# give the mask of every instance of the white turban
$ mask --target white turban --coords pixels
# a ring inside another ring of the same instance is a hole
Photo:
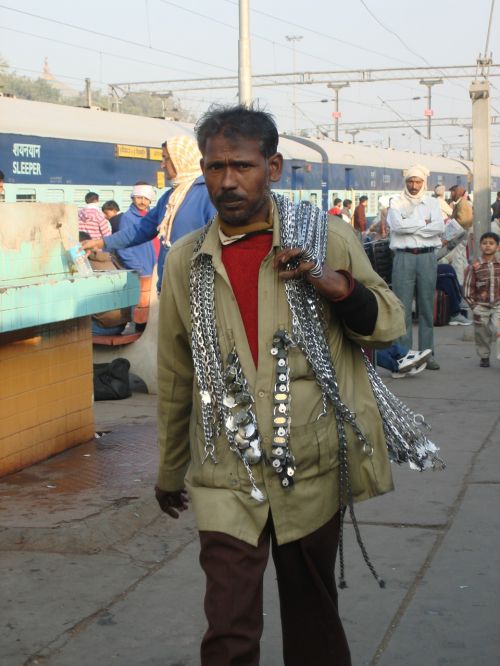
[[[418,164],[409,168],[405,177],[405,187],[402,196],[408,200],[412,206],[418,205],[426,195],[427,190],[426,185],[427,178],[430,172],[425,166],[419,165]],[[424,181],[420,190],[416,195],[411,195],[407,187],[406,182],[412,178],[418,178]]]
[[[150,202],[154,199],[154,191],[151,185],[134,185],[132,192],[131,197],[143,197],[147,198]]]
[[[417,164],[409,168],[407,172],[405,180],[407,180],[414,177],[422,179],[425,183],[430,172],[425,166]]]

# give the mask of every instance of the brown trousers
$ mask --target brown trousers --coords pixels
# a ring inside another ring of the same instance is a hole
[[[201,552],[200,562],[207,578],[205,610],[209,625],[201,644],[201,666],[259,666],[260,640],[263,628],[263,578],[268,559],[270,541],[276,570],[280,601],[284,666],[351,666],[349,649],[338,611],[334,570],[339,534],[339,513],[328,522],[309,536],[278,547],[271,518],[262,532],[257,548],[224,533],[209,531],[200,531]]]

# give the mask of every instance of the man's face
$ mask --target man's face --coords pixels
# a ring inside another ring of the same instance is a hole
[[[223,221],[234,226],[245,225],[265,219],[268,209],[270,183],[278,181],[281,175],[283,161],[281,154],[277,153],[266,159],[259,150],[259,140],[240,137],[230,140],[220,134],[208,139],[202,159],[200,163],[210,197],[220,216]]]
[[[411,177],[406,180],[406,186],[410,194],[414,196],[418,194],[421,190],[424,184],[424,180],[420,178],[416,177]]]
[[[4,181],[2,180],[0,180],[0,194],[1,196],[4,192]]]
[[[498,250],[498,245],[493,238],[487,237],[480,242],[480,246],[482,254],[488,257],[494,255]]]
[[[177,174],[176,169],[169,155],[167,146],[162,146],[162,161],[161,165],[165,172],[169,180],[173,180]]]
[[[107,220],[110,220],[119,213],[117,211],[113,209],[105,209],[103,212],[103,213]]]
[[[150,205],[150,201],[147,197],[141,196],[134,196],[133,195],[132,200],[137,209],[142,212],[149,210]]]

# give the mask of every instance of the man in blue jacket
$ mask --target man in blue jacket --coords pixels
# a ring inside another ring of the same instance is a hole
[[[121,231],[134,236],[140,232],[140,228],[149,210],[151,202],[154,196],[153,188],[148,184],[144,182],[139,182],[134,185],[131,197],[132,203],[128,210],[120,217],[117,234]],[[151,241],[147,241],[138,245],[123,249],[115,250],[121,264],[124,268],[134,270],[141,276],[148,276],[152,275],[156,261],[156,257],[153,245]]]
[[[160,234],[161,244],[158,266],[158,292],[161,287],[164,263],[171,244],[186,234],[205,225],[215,214],[215,210],[209,198],[199,163],[201,157],[195,140],[187,136],[175,136],[162,144],[162,166],[173,187],[160,197],[157,204],[142,220],[138,229],[124,229],[113,235],[100,240],[93,240],[83,243],[83,248],[93,250],[102,249],[113,251],[134,246],[149,240]]]

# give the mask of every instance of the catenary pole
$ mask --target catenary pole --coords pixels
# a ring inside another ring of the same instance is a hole
[[[482,76],[471,83],[469,91],[472,102],[472,128],[473,150],[474,196],[474,256],[479,258],[479,240],[482,234],[490,230],[491,208],[491,135],[490,100],[490,85],[488,80],[487,71],[489,61],[479,59],[478,64],[482,69]]]
[[[249,0],[239,0],[239,69],[238,73],[239,95],[239,103],[246,106],[250,105],[252,101],[251,63],[250,48],[249,10]]]

